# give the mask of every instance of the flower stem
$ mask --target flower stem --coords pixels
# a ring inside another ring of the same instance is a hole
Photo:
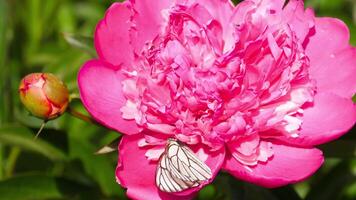
[[[72,93],[71,95],[70,93],[70,101],[80,99],[80,95],[76,93]]]
[[[5,177],[7,178],[12,176],[14,169],[15,169],[16,163],[21,152],[21,149],[18,147],[12,147],[10,151],[9,158],[8,156],[7,162],[5,168]]]
[[[34,138],[34,140],[36,140],[42,131],[45,126],[47,121],[43,121],[43,123],[42,123],[40,128],[36,134]]]
[[[92,118],[79,112],[75,110],[70,107],[68,107],[67,110],[68,113],[74,117],[78,118],[79,119],[90,123],[95,125],[99,125],[102,126],[99,124]]]

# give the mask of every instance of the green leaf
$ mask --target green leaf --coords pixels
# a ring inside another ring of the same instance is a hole
[[[116,182],[115,179],[115,163],[111,161],[108,157],[102,156],[94,155],[95,147],[84,140],[77,140],[76,138],[72,138],[68,141],[70,141],[70,148],[71,158],[74,159],[78,158],[82,161],[84,169],[99,185],[104,193],[107,195],[118,195],[124,198],[124,192]]]
[[[16,146],[18,146],[24,149],[39,153],[48,158],[55,161],[61,161],[66,160],[66,155],[60,150],[49,143],[39,138],[36,140],[34,140],[34,136],[28,128],[17,126],[9,126],[5,127],[0,127],[0,143]]]
[[[0,125],[6,121],[10,114],[9,103],[10,102],[8,86],[9,75],[10,69],[9,69],[5,66],[6,62],[6,54],[7,50],[8,42],[6,37],[8,32],[8,10],[9,10],[7,1],[0,1],[0,68],[1,66],[0,75],[0,108]]]
[[[84,36],[75,35],[67,33],[63,33],[64,37],[68,44],[69,44],[73,47],[83,51],[89,54],[90,56],[95,57],[96,57],[96,52],[93,46],[93,38]]]
[[[202,189],[199,193],[197,198],[199,199],[197,200],[214,200],[216,197],[216,189],[213,184],[209,185],[208,185]]]
[[[42,175],[28,175],[26,176],[20,176],[5,180],[0,182],[0,200],[30,200],[53,199],[98,199],[97,195],[93,193],[91,188],[86,187],[75,182],[67,180],[62,178],[58,178]]]
[[[7,18],[8,20],[7,13],[8,10],[7,1],[1,1],[0,4],[0,65],[3,65],[4,63],[6,51],[6,36],[7,28],[6,30],[7,24]]]

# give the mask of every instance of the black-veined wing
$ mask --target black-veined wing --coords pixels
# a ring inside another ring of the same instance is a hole
[[[161,156],[157,167],[156,176],[156,184],[161,191],[168,192],[178,192],[194,187],[199,186],[203,182],[210,179],[212,175],[210,168],[193,153],[188,147],[181,144],[174,140],[170,139],[163,154]]]

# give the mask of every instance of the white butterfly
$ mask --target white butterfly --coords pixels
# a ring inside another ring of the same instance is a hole
[[[203,182],[212,178],[212,173],[210,168],[202,161],[186,146],[173,139],[169,139],[165,150],[161,156],[157,167],[156,174],[156,184],[159,189],[164,192],[180,192],[187,189],[199,186]]]

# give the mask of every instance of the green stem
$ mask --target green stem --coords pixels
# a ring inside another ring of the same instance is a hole
[[[34,140],[36,140],[42,131],[45,126],[47,122],[46,120],[44,121],[42,122],[44,123],[42,123],[40,128],[36,134],[34,138]]]
[[[18,147],[12,147],[5,166],[5,177],[11,177],[15,168],[16,164],[16,163],[21,152],[21,149]]]
[[[69,107],[68,106],[67,112],[74,117],[78,118],[78,119],[88,122],[92,124],[102,126],[99,124],[92,118],[77,111]]]
[[[70,101],[79,99],[80,101],[80,95],[76,93],[72,93],[71,95],[70,93]]]

